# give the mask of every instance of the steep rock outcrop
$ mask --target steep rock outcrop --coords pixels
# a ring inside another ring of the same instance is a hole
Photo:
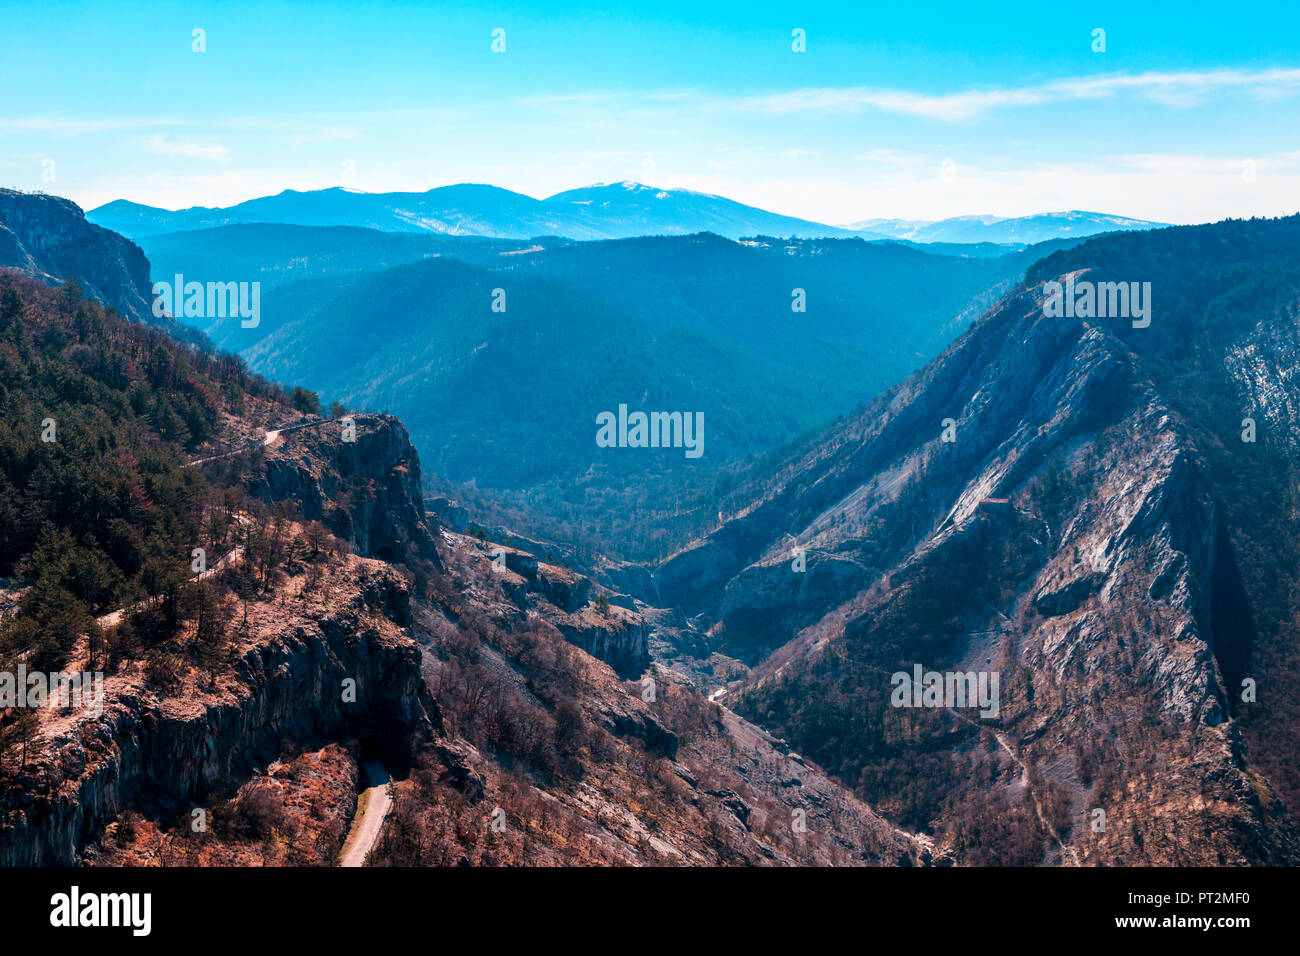
[[[171,319],[155,319],[152,313],[152,291],[149,262],[140,248],[123,236],[87,222],[81,209],[69,200],[44,194],[30,194],[0,187],[0,267],[13,268],[50,284],[60,284],[74,277],[87,295],[134,321],[177,329]]]
[[[358,554],[389,560],[404,560],[410,553],[438,565],[437,552],[423,506],[419,457],[402,422],[391,416],[360,414],[350,416],[355,425],[355,441],[346,440],[342,420],[309,420],[301,426],[287,426],[263,449],[262,462],[252,468],[245,483],[250,494],[269,502],[294,501],[306,519],[322,521],[332,532],[349,543]]]
[[[452,550],[463,557],[473,555],[476,574],[490,568],[490,580],[511,602],[511,617],[520,619],[536,617],[552,625],[571,643],[608,664],[623,678],[639,677],[650,664],[649,626],[640,612],[617,605],[589,578],[570,569],[539,561],[535,555],[510,546],[444,531],[444,537]]]
[[[570,642],[610,664],[622,677],[637,678],[649,664],[648,627],[639,614],[611,604],[606,613],[589,606],[556,621],[556,625]]]
[[[361,568],[348,597],[314,620],[298,620],[248,646],[233,664],[233,678],[219,692],[182,698],[156,694],[137,671],[107,678],[104,713],[59,719],[46,728],[45,743],[22,776],[15,804],[6,807],[0,827],[0,865],[73,865],[106,823],[146,794],[153,801],[199,804],[211,789],[244,777],[256,766],[277,755],[282,740],[302,743],[368,735],[403,749],[431,739],[440,726],[439,712],[421,677],[419,652],[403,628],[410,618],[404,582],[388,569],[372,565]],[[344,680],[355,680],[355,702],[345,700]]]

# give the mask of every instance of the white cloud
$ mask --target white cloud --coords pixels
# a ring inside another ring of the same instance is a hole
[[[1193,154],[1137,154],[1117,157],[1117,163],[1130,169],[1164,175],[1209,174],[1240,174],[1248,166],[1258,172],[1276,173],[1300,171],[1300,153],[1292,152],[1258,157],[1240,156],[1213,156]]]
[[[854,158],[863,161],[883,164],[896,167],[919,166],[926,164],[932,164],[933,160],[925,154],[909,152],[886,148],[877,148],[858,153]]]
[[[717,104],[734,110],[767,113],[829,112],[857,112],[868,108],[943,121],[969,120],[996,109],[1036,106],[1057,102],[1107,99],[1122,93],[1133,93],[1166,106],[1188,107],[1196,104],[1213,92],[1232,90],[1271,99],[1293,94],[1300,86],[1300,69],[1277,69],[1265,70],[1221,69],[1208,71],[1150,72],[1133,75],[1116,74],[1068,79],[1017,88],[964,91],[934,95],[905,90],[864,87],[810,88],[765,95],[713,100]]]
[[[172,140],[165,134],[153,134],[148,141],[148,151],[159,155],[214,160],[224,162],[229,161],[229,151],[226,146],[216,143],[202,143],[189,140]]]

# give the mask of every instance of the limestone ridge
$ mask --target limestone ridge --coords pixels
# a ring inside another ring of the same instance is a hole
[[[518,611],[528,618],[543,618],[571,643],[608,664],[624,679],[637,679],[651,664],[648,642],[649,627],[630,599],[624,607],[614,603],[621,595],[608,593],[589,577],[570,568],[548,563],[515,546],[482,541],[450,532],[443,532],[443,539],[454,551],[490,556],[494,562],[492,582]]]
[[[0,267],[12,268],[50,284],[59,284],[76,277],[86,294],[100,303],[114,308],[123,316],[137,322],[172,328],[176,325],[170,319],[155,319],[152,312],[152,291],[149,262],[141,249],[127,238],[87,221],[82,210],[70,200],[43,194],[30,194],[0,187]]]
[[[782,697],[782,681],[811,673],[831,650],[856,659],[896,633],[886,622],[916,624],[926,643],[903,643],[901,654],[948,653],[955,666],[1013,661],[1029,670],[1037,697],[1022,716],[1023,752],[1060,766],[1060,754],[1102,728],[1124,740],[1124,701],[1146,700],[1152,720],[1170,720],[1177,739],[1155,745],[1167,755],[1189,747],[1194,770],[1167,779],[1161,793],[1130,795],[1131,808],[1149,820],[1208,799],[1221,811],[1181,849],[1211,863],[1294,860],[1296,831],[1244,754],[1218,655],[1240,656],[1242,649],[1216,645],[1215,593],[1232,560],[1202,431],[1188,423],[1167,371],[1174,347],[1118,320],[1044,317],[1041,281],[1018,286],[930,365],[733,497],[728,518],[710,535],[661,564],[657,576],[664,603],[703,616],[715,646],[760,667],[749,685]],[[1254,408],[1294,462],[1298,399],[1286,310],[1244,322],[1234,313],[1221,371],[1240,395],[1240,409]],[[1137,834],[1136,844],[1109,843],[1100,859],[1115,862],[1167,859]],[[1130,246],[1167,242],[1170,232],[1128,239]],[[1046,260],[1037,279],[1064,279],[1085,270],[1054,273]],[[1227,420],[1224,444],[1238,439],[1236,418]],[[806,572],[791,569],[798,549],[806,551]],[[1291,220],[1269,227],[1280,244]],[[942,440],[944,420],[952,419],[954,441]],[[1180,289],[1165,294],[1169,317]],[[1162,337],[1194,334],[1165,327]]]
[[[343,423],[336,421],[303,419],[302,427],[287,427],[268,444],[258,446],[261,460],[251,467],[244,483],[249,493],[268,502],[295,501],[305,519],[322,521],[334,534],[347,541],[358,554],[392,561],[415,557],[439,564],[433,536],[423,503],[419,457],[402,422],[393,416],[358,414],[349,416],[355,425],[355,441],[345,440]]]

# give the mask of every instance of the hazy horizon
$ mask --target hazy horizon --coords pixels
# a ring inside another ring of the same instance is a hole
[[[81,207],[87,212],[122,201],[178,212],[194,209],[230,208],[244,202],[290,192],[304,193],[337,190],[366,195],[379,195],[395,193],[421,194],[458,186],[485,186],[502,189],[537,200],[543,201],[572,190],[622,185],[633,185],[670,193],[690,192],[705,195],[720,196],[682,187],[624,179],[578,184],[545,195],[535,195],[485,182],[456,182],[442,183],[423,189],[400,190],[362,189],[339,184],[306,190],[288,186],[273,192],[251,196],[218,206],[207,206],[202,204],[168,207],[158,207],[124,196],[109,200],[94,207]],[[867,221],[886,221],[893,220],[919,223],[940,221],[903,216],[889,217],[865,217],[859,220],[823,221],[793,212],[781,212],[781,214],[846,229],[869,228],[857,224]],[[1079,212],[1130,218],[1123,211],[1102,209],[1042,209],[1025,216],[1057,215]],[[995,221],[1020,218],[1024,216],[1006,216],[991,211],[974,211],[944,217],[944,219],[981,219]],[[735,199],[730,196],[720,195],[725,199]]]

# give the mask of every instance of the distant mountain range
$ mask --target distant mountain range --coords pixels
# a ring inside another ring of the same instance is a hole
[[[685,235],[708,231],[731,239],[762,235],[779,237],[893,239],[921,242],[997,243],[1022,245],[1059,237],[1081,237],[1109,231],[1150,228],[1161,224],[1088,212],[1051,213],[1022,219],[966,217],[937,223],[871,219],[845,228],[777,214],[722,197],[680,189],[667,190],[627,181],[568,190],[540,200],[492,185],[458,184],[422,192],[367,193],[340,187],[304,192],[291,190],[222,208],[196,207],[172,211],[118,199],[88,212],[90,221],[137,240],[146,236],[239,224],[268,223],[308,226],[354,226],[401,233],[429,233],[446,236],[515,239],[552,236],[583,240],[629,238],[646,235]]]
[[[915,369],[1020,277],[1029,264],[1070,239],[996,257],[937,255],[901,244],[829,239],[732,241],[712,234],[587,242],[546,238],[538,242],[387,234],[360,229],[248,224],[142,239],[159,279],[178,273],[199,281],[224,276],[263,283],[261,322],[255,329],[227,318],[191,319],[221,348],[238,352],[257,373],[305,385],[355,408],[383,409],[405,417],[431,474],[530,500],[530,513],[585,526],[639,555],[659,550],[652,526],[662,512],[678,514],[732,462],[771,450],[883,390]],[[698,461],[676,454],[623,455],[596,446],[596,415],[622,403],[635,408],[688,410],[705,414],[707,451]],[[792,310],[794,289],[808,290],[807,313]],[[490,308],[497,288],[508,296],[501,312]]]
[[[321,226],[355,226],[397,232],[518,239],[552,235],[575,239],[608,239],[660,234],[679,235],[709,231],[731,238],[757,234],[812,237],[852,237],[862,233],[776,214],[720,197],[683,190],[666,191],[631,182],[569,190],[541,200],[490,185],[460,184],[436,188],[423,193],[367,193],[341,188],[302,192],[290,190],[224,208],[195,207],[173,212],[117,199],[90,212],[91,220],[133,238],[150,235],[236,224],[263,223]]]
[[[1105,214],[1075,210],[1060,212],[1052,212],[1017,218],[1007,218],[988,215],[955,217],[937,221],[893,219],[868,219],[844,227],[864,234],[871,233],[914,242],[1029,244],[1057,238],[1073,237],[1079,238],[1110,232],[1144,230],[1161,227],[1167,224]]]

